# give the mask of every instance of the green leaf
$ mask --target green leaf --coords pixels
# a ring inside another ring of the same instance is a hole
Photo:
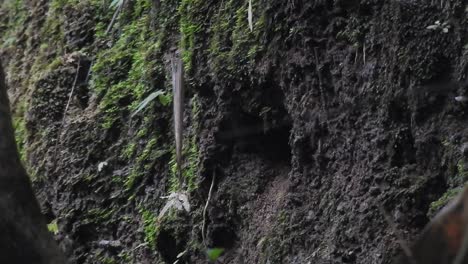
[[[55,235],[57,235],[59,231],[58,228],[57,219],[54,220],[50,223],[47,225],[48,230]]]
[[[138,105],[136,110],[135,111],[132,115],[132,117],[139,113],[142,110],[152,101],[156,98],[160,96],[164,96],[164,92],[160,90],[157,91],[152,93]],[[161,103],[164,105],[164,104],[162,101]],[[160,100],[161,102],[161,99]]]
[[[213,262],[215,262],[221,255],[224,251],[224,248],[210,248],[212,249],[207,249],[207,255],[209,260]]]

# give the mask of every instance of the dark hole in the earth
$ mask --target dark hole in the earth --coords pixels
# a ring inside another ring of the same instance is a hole
[[[98,235],[96,228],[93,224],[89,223],[88,223],[76,227],[74,236],[75,238],[80,240],[81,241],[93,241],[97,239],[97,235]]]
[[[240,114],[236,120],[231,120],[219,135],[220,140],[233,145],[238,151],[249,153],[257,153],[274,162],[279,162],[290,163],[291,157],[291,152],[289,144],[289,140],[290,132],[292,127],[290,119],[285,117],[279,122],[272,124],[267,123],[261,118],[245,114]]]
[[[47,222],[48,223],[49,223],[56,219],[56,216],[53,211],[52,206],[48,201],[44,203],[43,208],[44,206],[44,210],[43,214]]]
[[[156,246],[158,251],[161,255],[166,263],[174,263],[177,259],[178,252],[177,243],[176,239],[174,237],[169,231],[165,230],[161,230],[158,236],[157,242]]]
[[[87,82],[87,80],[91,65],[91,61],[88,59],[83,59],[83,57],[80,61],[80,66],[78,74],[76,77],[76,97],[78,100],[79,106],[83,109],[85,109],[88,105],[90,96],[89,92],[89,88]]]
[[[236,236],[234,230],[232,230],[229,226],[223,225],[215,225],[211,231],[211,235],[210,235],[212,247],[219,248],[232,248],[234,245],[235,240],[236,242]]]

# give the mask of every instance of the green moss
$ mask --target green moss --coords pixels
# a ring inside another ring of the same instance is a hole
[[[253,31],[250,30],[247,18],[247,13],[248,1],[237,1],[231,0],[223,2],[213,17],[210,31],[208,57],[210,61],[211,70],[220,76],[225,76],[229,78],[235,78],[242,75],[248,75],[248,71],[252,70],[255,64],[255,60],[264,49],[263,41],[266,22],[266,13],[260,9],[260,5],[254,1],[253,6],[254,10]]]
[[[185,180],[187,191],[190,192],[198,188],[198,170],[199,154],[196,135],[190,136],[189,144],[185,144],[183,150],[183,155],[186,159],[185,166],[182,167],[182,176]],[[169,191],[172,192],[176,192],[181,190],[181,184],[178,179],[176,156],[175,149],[172,152],[172,157],[169,163],[171,178],[170,176],[169,183],[170,184]]]
[[[451,201],[455,197],[460,193],[462,192],[463,188],[464,187],[458,187],[460,188],[455,188],[447,190],[439,199],[431,203],[429,209],[428,216],[433,216],[441,209]]]
[[[27,17],[27,13],[28,9],[23,0],[14,0],[10,1],[4,1],[0,3],[0,8],[4,10],[10,10],[6,15],[7,16],[3,21],[7,22],[0,31],[0,49],[7,49],[14,46],[17,40],[17,34],[18,34],[17,30],[21,28],[21,25],[23,25]]]
[[[193,64],[192,60],[195,48],[195,40],[196,34],[201,31],[201,26],[194,18],[194,11],[192,10],[197,10],[198,7],[203,4],[204,1],[196,0],[182,0],[182,1],[179,7],[180,23],[181,40],[182,58],[185,68],[188,73],[192,68]]]
[[[104,264],[115,264],[118,262],[115,259],[107,257],[103,257],[99,258],[100,262]]]
[[[159,233],[159,225],[157,225],[157,217],[150,211],[145,209],[141,209],[140,211],[142,219],[143,225],[144,238],[145,242],[149,244],[151,248],[155,249],[156,245],[156,240]]]
[[[24,163],[26,160],[26,154],[25,147],[27,132],[26,127],[26,123],[24,117],[25,112],[27,108],[27,104],[25,100],[16,105],[15,111],[13,114],[13,123],[15,134],[15,136],[20,156],[21,159]]]
[[[128,144],[122,151],[121,157],[128,160],[135,154],[136,148],[136,143],[132,142],[133,143]]]
[[[85,175],[82,177],[85,182],[89,183],[93,182],[96,178],[96,175],[90,174],[86,174],[88,175]]]
[[[187,151],[188,166],[185,170],[185,174],[184,175],[186,179],[188,190],[190,192],[196,189],[198,186],[197,178],[198,174],[198,170],[199,152],[197,142],[197,138],[195,134],[191,139],[189,147]]]
[[[105,223],[111,220],[114,213],[115,213],[115,209],[105,208],[95,208],[90,210],[89,210],[86,215],[86,221],[93,223]]]
[[[194,96],[191,100],[191,104],[192,108],[191,112],[192,118],[192,126],[191,135],[184,139],[183,150],[184,163],[182,167],[182,175],[186,184],[187,191],[191,192],[192,191],[198,188],[198,179],[199,159],[198,136],[197,138],[199,126],[198,125],[200,121],[200,103],[198,97]],[[178,177],[176,157],[175,148],[172,148],[172,152],[171,159],[169,162],[170,173],[169,186],[169,192],[175,192],[180,191],[182,182],[180,184]]]
[[[458,183],[462,184],[468,180],[468,169],[464,160],[460,160],[457,164],[457,174],[456,176]]]
[[[140,129],[136,135],[137,138],[141,138],[145,137],[148,133],[148,129],[145,125],[144,127]],[[146,121],[145,123],[147,123]]]
[[[158,141],[157,137],[153,137],[155,138],[150,139],[148,143],[146,145],[140,156],[137,158],[137,162],[141,163],[142,162],[148,159],[153,152]]]
[[[124,182],[126,190],[130,190],[134,188],[136,182],[147,174],[153,164],[155,160],[159,158],[167,152],[163,149],[157,147],[158,139],[156,135],[153,138],[149,140],[142,152],[138,155],[135,161],[135,165],[131,171],[130,174]]]
[[[132,258],[129,252],[121,251],[123,252],[119,253],[118,257],[123,261],[126,263],[132,263]]]
[[[114,46],[99,53],[93,67],[93,89],[99,94],[103,94],[100,105],[105,117],[103,123],[103,128],[110,128],[119,117],[122,112],[129,112],[134,110],[141,101],[146,92],[151,88],[151,72],[154,67],[154,62],[148,58],[154,52],[155,42],[154,35],[149,28],[149,15],[144,13],[140,18],[123,27],[121,35]]]

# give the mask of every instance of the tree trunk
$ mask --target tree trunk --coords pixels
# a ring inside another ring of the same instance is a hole
[[[0,65],[0,213],[0,263],[19,264],[62,264],[66,262],[63,256],[52,237],[48,231],[37,201],[33,193],[29,178],[21,163],[14,136],[8,97],[3,70]]]

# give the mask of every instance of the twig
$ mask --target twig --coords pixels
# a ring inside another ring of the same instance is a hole
[[[62,122],[62,127],[65,121],[66,115],[68,111],[76,86],[78,78],[81,65],[81,58],[79,58],[78,62],[77,69],[74,80],[73,84],[68,100],[67,104],[65,108],[63,117]]]
[[[400,246],[409,260],[411,264],[418,264],[416,260],[415,260],[411,250],[403,238],[403,237],[398,230],[395,224],[392,220],[389,214],[383,207],[384,206],[380,206],[379,208],[384,218],[395,234],[397,236],[398,242]]]
[[[174,125],[174,129],[176,148],[176,158],[178,175],[179,183],[182,187],[186,184],[182,174],[183,152],[182,154],[183,146],[183,132],[184,124],[183,126],[184,102],[184,81],[183,64],[182,60],[178,55],[174,55],[172,59],[172,75],[173,87]]]
[[[354,64],[355,66],[357,64],[358,56],[359,48],[356,48],[356,50]]]
[[[131,250],[131,252],[135,251],[140,248],[143,247],[147,246],[148,245],[150,244],[147,242],[144,243],[142,243],[137,246]]]
[[[206,247],[206,236],[205,232],[206,224],[206,215],[208,206],[211,199],[213,189],[215,182],[216,174],[216,170],[214,170],[212,178],[211,186],[210,187],[207,200],[203,211],[203,216],[202,233],[202,237],[203,243]]]
[[[112,29],[113,26],[117,18],[117,17],[120,13],[122,8],[125,3],[125,0],[124,0],[121,5],[119,5],[115,12],[114,13],[114,14],[111,21],[108,26],[106,30],[105,35],[108,35]]]
[[[366,44],[364,39],[363,50],[363,62],[365,65],[366,61]]]
[[[78,78],[81,66],[81,58],[79,58],[75,76],[72,88],[70,93],[68,99],[66,106],[64,110],[63,117],[59,128],[57,133],[57,137],[55,147],[55,159],[57,159],[57,152],[58,144],[60,143],[61,135],[63,129],[65,125],[65,122],[69,107],[71,103],[72,98],[75,90]]]
[[[87,85],[92,72],[92,68],[94,64],[94,60],[91,61],[87,74],[86,73],[86,77],[84,83]]]

